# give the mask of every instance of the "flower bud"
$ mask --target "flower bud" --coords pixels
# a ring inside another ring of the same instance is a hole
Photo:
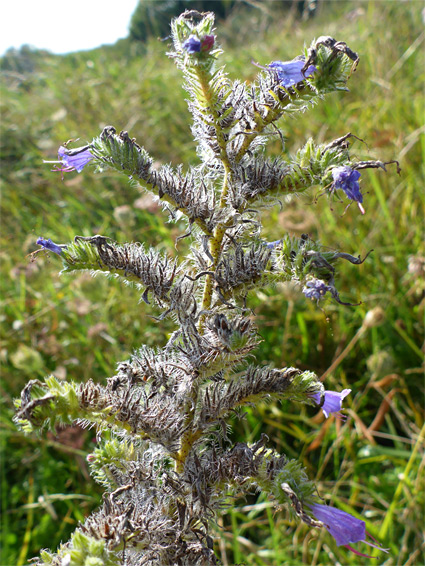
[[[214,35],[205,35],[203,39],[201,41],[201,51],[205,52],[206,51],[210,51],[214,45],[215,41],[215,39]]]
[[[369,311],[368,311],[363,322],[363,327],[368,328],[376,327],[380,325],[384,322],[385,318],[385,313],[381,307],[376,307]]]

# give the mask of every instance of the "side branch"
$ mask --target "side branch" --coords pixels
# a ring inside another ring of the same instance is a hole
[[[181,170],[173,171],[169,166],[163,166],[158,169],[153,168],[153,160],[142,146],[136,143],[135,138],[130,138],[127,132],[123,131],[118,134],[113,126],[106,126],[100,136],[93,141],[90,147],[95,159],[99,162],[115,169],[140,183],[141,187],[157,196],[160,200],[186,215],[190,223],[196,223],[204,233],[211,235],[214,227],[218,222],[214,194],[207,188],[202,179],[197,176],[194,170],[187,174],[183,174]]]
[[[66,247],[62,253],[66,265],[63,272],[71,272],[77,270],[84,270],[101,271],[112,275],[121,277],[128,281],[141,285],[145,288],[144,300],[148,303],[147,292],[151,291],[159,303],[170,301],[170,291],[182,270],[182,266],[178,267],[176,262],[160,255],[151,249],[146,252],[142,244],[129,244],[119,245],[108,238],[102,236],[84,237],[76,236],[74,243]]]

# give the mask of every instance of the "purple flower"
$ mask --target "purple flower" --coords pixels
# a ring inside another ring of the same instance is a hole
[[[54,243],[50,238],[46,240],[40,237],[36,240],[36,244],[42,246],[43,249],[50,251],[57,254],[57,255],[61,255],[62,254],[62,250],[61,246]]]
[[[62,146],[58,149],[58,155],[60,162],[66,166],[66,169],[62,169],[64,170],[69,171],[76,170],[79,174],[83,169],[94,157],[88,148],[80,151],[74,150],[68,150]]]
[[[361,175],[359,171],[355,170],[348,166],[341,166],[333,169],[332,173],[334,181],[332,187],[335,189],[342,189],[349,199],[356,201],[362,214],[366,213],[361,203],[363,202],[363,196],[360,191],[359,181],[358,181]]]
[[[190,54],[196,53],[201,51],[201,42],[197,37],[192,35],[186,40],[184,42],[182,46],[186,51]]]
[[[319,521],[323,522],[325,527],[334,538],[338,547],[344,545],[351,551],[358,555],[370,557],[357,551],[348,545],[349,543],[364,542],[369,545],[382,551],[387,552],[389,551],[365,540],[367,533],[365,527],[365,522],[356,518],[349,514],[336,508],[321,504],[314,504],[308,505],[312,511],[314,515]]]
[[[44,161],[44,163],[52,163],[56,164],[53,171],[68,172],[75,170],[80,173],[83,169],[94,157],[88,146],[67,150],[64,146],[60,146],[58,153],[58,161]]]
[[[351,389],[345,389],[341,392],[327,391],[324,392],[324,402],[321,408],[326,418],[328,418],[331,414],[336,413],[340,416],[339,412],[342,408],[342,403],[344,398],[350,394]],[[311,396],[318,405],[321,403],[321,393],[316,393]]]
[[[274,61],[269,64],[268,67],[276,71],[280,82],[283,87],[289,87],[300,82],[317,70],[317,69],[314,65],[310,65],[303,75],[302,71],[301,71],[304,65],[304,61],[300,60],[294,60],[288,62]]]
[[[273,250],[274,249],[282,243],[282,240],[278,240],[276,241],[270,242],[266,242],[265,244],[268,248]]]
[[[200,40],[197,36],[191,35],[188,39],[184,41],[182,47],[190,54],[198,53],[202,51],[209,51],[213,47],[215,40],[214,35],[206,35]]]
[[[306,284],[302,290],[306,297],[309,298],[319,300],[327,293],[325,292],[331,291],[332,288],[326,284],[323,280],[317,279],[310,279]]]

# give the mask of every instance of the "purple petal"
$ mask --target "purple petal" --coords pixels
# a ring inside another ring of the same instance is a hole
[[[345,389],[340,393],[332,391],[325,391],[325,398],[323,406],[321,408],[326,418],[327,418],[333,413],[338,413],[342,408],[342,403],[344,398],[350,394],[351,389]]]
[[[269,249],[274,249],[283,242],[281,241],[283,240],[279,240],[271,242],[266,242],[265,246],[266,245]]]
[[[313,279],[308,281],[302,290],[306,297],[309,298],[319,300],[329,291],[331,290],[331,287],[327,285],[323,280],[317,279]]]
[[[349,514],[336,508],[321,504],[308,505],[311,509],[314,515],[319,521],[323,522],[325,527],[334,538],[338,546],[354,543],[361,541],[365,541],[366,537],[365,522],[356,518]]]
[[[197,37],[192,35],[182,44],[183,49],[184,49],[190,54],[196,53],[201,51],[201,42]]]
[[[333,169],[332,172],[334,182],[332,186],[336,189],[342,189],[348,198],[357,202],[361,211],[364,215],[364,210],[361,204],[363,201],[363,196],[360,191],[359,179],[361,175],[358,170],[354,170],[348,166],[341,166]]]
[[[361,553],[351,547],[349,543],[363,542],[383,552],[388,552],[388,550],[370,542],[366,541],[366,535],[372,536],[365,530],[365,522],[356,518],[349,514],[336,508],[321,504],[316,503],[308,505],[317,519],[322,522],[327,530],[334,538],[338,546],[344,545],[350,551],[357,555],[371,558],[371,556]]]
[[[62,145],[58,151],[58,156],[61,163],[66,166],[66,171],[76,170],[79,174],[83,169],[94,157],[88,148],[81,151],[71,150],[67,150]]]
[[[41,237],[37,239],[36,244],[42,246],[42,248],[57,254],[57,255],[61,255],[62,254],[62,250],[61,246],[54,243],[50,238],[46,240],[46,239],[41,238]]]
[[[300,82],[317,70],[315,66],[311,65],[308,67],[304,75],[301,71],[304,66],[304,61],[300,60],[295,60],[287,62],[274,61],[267,66],[272,69],[273,69],[277,72],[279,80],[282,86],[289,87]]]

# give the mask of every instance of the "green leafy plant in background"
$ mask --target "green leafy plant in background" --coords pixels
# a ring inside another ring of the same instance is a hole
[[[170,55],[183,73],[201,165],[186,168],[155,167],[149,153],[123,130],[119,135],[113,127],[107,127],[88,145],[74,149],[61,145],[56,169],[62,174],[94,165],[101,171],[113,168],[155,195],[172,220],[185,216],[191,247],[185,260],[174,259],[154,249],[135,243],[119,245],[107,236],[76,236],[72,243],[60,245],[41,237],[38,245],[64,259],[64,272],[87,270],[123,280],[143,290],[142,299],[160,310],[159,320],[172,319],[176,328],[163,348],[141,347],[129,360],[118,365],[117,374],[101,385],[89,380],[81,384],[51,378],[31,380],[21,393],[16,420],[25,431],[75,423],[98,429],[98,447],[88,458],[92,476],[106,491],[102,507],[83,522],[68,543],[63,544],[55,555],[43,551],[39,564],[216,564],[210,527],[232,495],[261,491],[279,508],[284,504],[309,527],[326,527],[338,544],[346,546],[367,540],[364,521],[321,502],[316,489],[300,463],[268,447],[265,436],[255,443],[233,443],[229,437],[227,417],[263,400],[288,400],[322,407],[325,416],[339,412],[350,390],[326,391],[314,372],[254,365],[250,355],[261,342],[247,303],[248,292],[291,281],[305,296],[319,302],[326,294],[343,305],[336,283],[336,267],[344,260],[356,265],[365,261],[346,252],[326,250],[306,234],[268,242],[262,235],[261,211],[277,204],[283,207],[286,198],[322,187],[317,194],[339,202],[341,194],[365,212],[359,182],[360,170],[386,167],[383,161],[351,159],[349,149],[355,136],[348,133],[328,143],[315,144],[311,139],[291,157],[264,158],[265,144],[279,136],[278,120],[308,110],[327,93],[343,89],[359,58],[345,43],[322,36],[297,60],[270,62],[252,85],[229,79],[217,62],[221,52],[213,32],[213,16],[190,11],[172,23],[174,49]],[[370,328],[376,323],[372,314],[364,323]]]

